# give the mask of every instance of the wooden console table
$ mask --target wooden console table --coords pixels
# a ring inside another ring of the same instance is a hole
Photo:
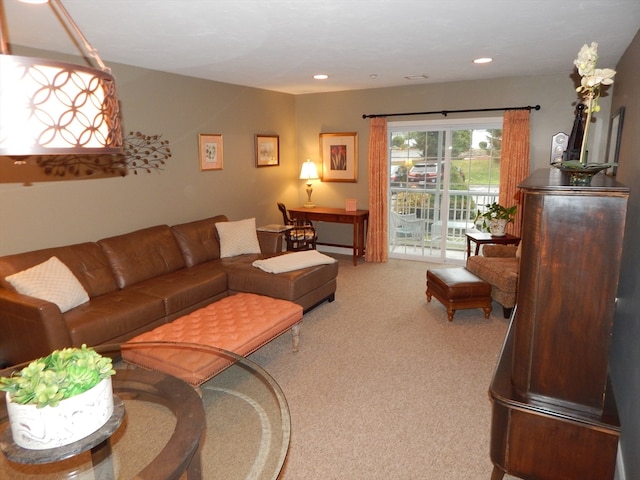
[[[311,208],[303,207],[299,207],[289,209],[290,217],[312,221],[351,224],[353,225],[353,241],[351,246],[348,245],[322,242],[316,242],[321,245],[353,248],[353,265],[356,266],[359,258],[364,256],[366,230],[368,222],[369,212],[368,210],[347,211],[341,208],[315,207]]]

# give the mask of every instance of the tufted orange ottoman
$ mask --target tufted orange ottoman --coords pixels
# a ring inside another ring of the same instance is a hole
[[[232,364],[234,360],[208,353],[197,345],[213,346],[244,356],[249,354],[291,328],[293,339],[293,350],[297,351],[298,344],[299,324],[303,315],[302,307],[289,301],[248,293],[239,293],[220,300],[169,323],[137,336],[122,345],[122,355],[125,360],[142,367],[167,373],[182,379],[192,385],[198,386]],[[144,347],[136,344],[142,342],[165,342],[193,344],[193,349],[187,346],[183,348],[155,346]]]

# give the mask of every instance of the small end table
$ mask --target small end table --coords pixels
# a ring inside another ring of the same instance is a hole
[[[467,257],[471,256],[471,241],[475,242],[476,246],[474,255],[478,255],[480,245],[487,244],[518,245],[521,239],[518,237],[510,234],[506,234],[503,236],[494,236],[489,233],[481,232],[466,232],[467,244]]]

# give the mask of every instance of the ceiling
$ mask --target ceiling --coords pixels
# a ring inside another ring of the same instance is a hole
[[[572,63],[583,43],[599,42],[599,67],[614,67],[640,27],[640,0],[242,0],[62,0],[63,4],[105,63],[113,62],[229,83],[295,94],[311,93],[517,76],[554,74],[572,71]],[[6,13],[9,44],[76,54],[78,50],[60,28],[50,7],[46,5],[26,5],[14,0],[0,0]],[[474,65],[472,59],[487,56],[494,58],[492,64]],[[312,78],[315,73],[329,74],[328,80],[319,81]]]

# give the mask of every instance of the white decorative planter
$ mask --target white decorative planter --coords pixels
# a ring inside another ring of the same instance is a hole
[[[507,220],[501,219],[491,219],[489,228],[491,235],[496,236],[505,236],[505,231]]]
[[[109,419],[113,413],[113,395],[111,377],[103,380],[91,389],[78,395],[61,401],[58,406],[54,407],[47,406],[39,409],[34,405],[22,405],[11,402],[9,393],[6,394],[6,401],[11,430],[14,442],[20,447],[33,450],[41,450],[64,446],[86,437],[102,427]]]

